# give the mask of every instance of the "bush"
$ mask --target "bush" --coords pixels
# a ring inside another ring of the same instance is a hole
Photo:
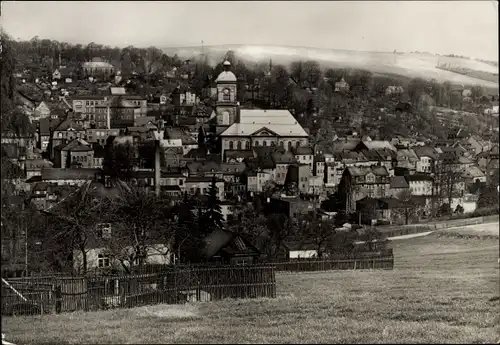
[[[499,214],[499,205],[494,206],[482,208],[479,208],[472,212],[472,216],[470,217],[479,217],[486,216],[495,215]]]

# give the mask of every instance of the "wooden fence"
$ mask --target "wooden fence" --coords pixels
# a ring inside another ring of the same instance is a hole
[[[356,258],[339,260],[299,260],[286,262],[274,263],[273,264],[278,272],[297,272],[316,271],[339,270],[375,269],[380,269],[389,270],[394,268],[394,256],[388,256],[386,257]]]
[[[2,290],[1,301],[3,315],[22,314],[37,314],[54,312],[58,313],[82,310],[87,311],[114,308],[126,308],[163,303],[174,304],[190,301],[205,301],[218,300],[226,298],[245,298],[268,297],[272,298],[276,297],[275,267],[271,265],[254,265],[250,266],[184,267],[165,267],[163,272],[148,274],[113,276],[71,277],[64,278],[60,277],[12,278],[7,281],[9,285],[2,283]]]

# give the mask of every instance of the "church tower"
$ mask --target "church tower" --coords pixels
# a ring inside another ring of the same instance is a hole
[[[231,63],[227,60],[223,63],[224,71],[220,73],[216,80],[217,86],[217,99],[216,106],[217,128],[223,130],[237,121],[237,116],[237,79],[233,72],[230,71]]]

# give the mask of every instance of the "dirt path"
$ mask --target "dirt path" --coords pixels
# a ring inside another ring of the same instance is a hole
[[[487,223],[467,226],[457,227],[445,229],[426,232],[406,235],[390,237],[387,238],[390,240],[398,240],[407,239],[425,236],[438,232],[443,231],[450,231],[459,233],[463,234],[486,235],[499,235],[499,222],[495,222],[493,223]]]

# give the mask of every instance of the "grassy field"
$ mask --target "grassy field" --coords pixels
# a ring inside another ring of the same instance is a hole
[[[423,237],[394,241],[396,268],[392,271],[338,271],[315,273],[291,273],[277,275],[278,295],[277,299],[234,300],[173,306],[166,305],[122,310],[87,313],[76,313],[35,317],[2,318],[2,329],[7,335],[7,340],[16,344],[119,343],[366,343],[489,343],[498,341],[500,337],[499,301],[492,298],[499,295],[499,272],[497,260],[499,253],[499,240],[488,236],[473,238],[463,237],[454,232],[443,232]]]

